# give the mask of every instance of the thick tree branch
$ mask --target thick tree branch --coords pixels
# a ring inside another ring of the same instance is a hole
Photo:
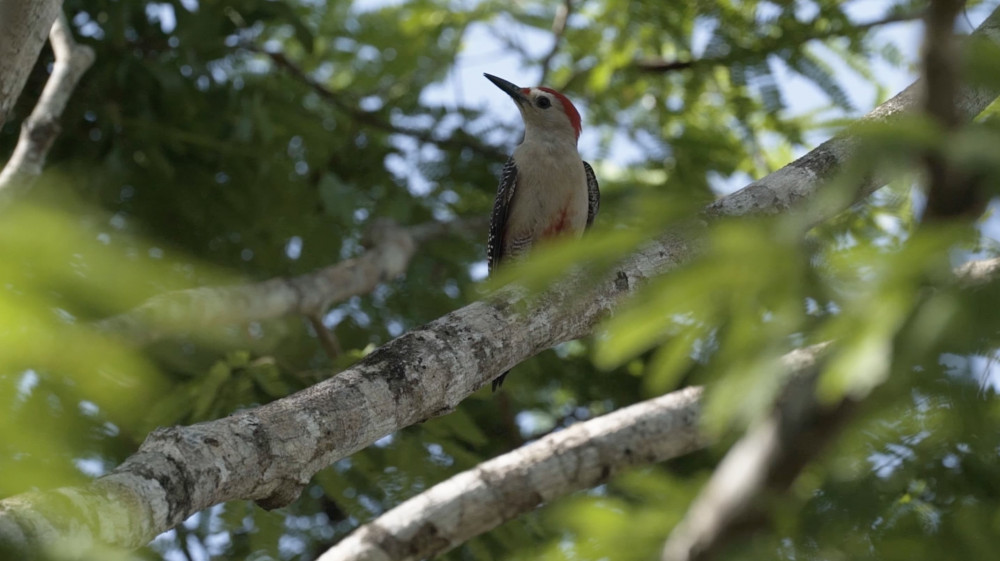
[[[697,431],[702,389],[687,388],[569,427],[455,476],[412,498],[357,530],[321,556],[319,561],[396,561],[424,559],[438,555],[542,504],[580,489],[590,488],[626,468],[668,460],[704,447],[708,443]]]
[[[959,44],[954,32],[955,19],[965,6],[965,0],[937,0],[931,2],[925,20],[925,38],[923,48],[923,73],[927,87],[925,102],[926,112],[946,130],[958,127],[961,123],[954,104],[959,82]]]
[[[375,221],[369,235],[372,247],[357,257],[340,262],[311,273],[291,278],[276,278],[257,283],[234,286],[196,288],[159,295],[130,311],[98,322],[97,327],[108,332],[120,334],[137,343],[151,342],[163,337],[223,325],[238,324],[269,319],[292,314],[301,314],[312,317],[320,315],[331,305],[357,295],[367,294],[382,282],[396,277],[404,272],[420,244],[434,238],[485,227],[484,220],[468,219],[446,223],[432,222],[408,228],[400,227],[388,220]]]
[[[93,63],[95,56],[94,51],[88,46],[78,44],[73,38],[66,16],[60,13],[52,25],[49,36],[55,58],[52,72],[34,109],[22,126],[20,137],[12,155],[0,174],[0,197],[7,200],[14,195],[14,187],[26,188],[41,172],[48,152],[60,130],[59,121],[69,99],[81,77]]]
[[[61,7],[61,0],[38,0],[30,2],[19,0],[0,0],[0,128],[5,124],[23,88],[45,42],[47,34],[51,28]]]
[[[590,278],[574,278],[555,287],[542,298],[527,298],[516,287],[501,291],[490,300],[473,303],[391,341],[339,375],[286,398],[215,421],[154,431],[133,456],[107,475],[86,486],[0,500],[0,543],[35,551],[41,545],[73,538],[78,544],[93,540],[128,547],[138,547],[196,512],[224,501],[252,498],[268,509],[291,503],[317,471],[399,429],[452,409],[463,399],[521,361],[557,343],[583,336],[644,280],[675,267],[691,257],[696,248],[692,239],[671,231],[621,261],[607,280],[594,284]],[[823,191],[824,182],[859,145],[846,135],[829,142],[790,165],[711,206],[708,213],[733,215],[785,210],[797,203],[806,203]],[[958,102],[965,119],[981,112],[1000,91],[961,89]],[[809,207],[810,217],[818,220],[836,214],[874,186],[868,183],[851,198]],[[868,119],[882,121],[916,105],[905,93],[876,110]],[[993,40],[998,40],[999,9],[981,26]],[[842,147],[830,155],[830,143]]]

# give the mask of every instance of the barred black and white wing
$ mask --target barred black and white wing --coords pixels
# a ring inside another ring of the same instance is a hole
[[[586,174],[588,194],[588,212],[586,225],[587,229],[591,226],[599,210],[600,202],[600,193],[597,179],[591,166],[585,160],[583,163]]]
[[[504,235],[512,201],[516,189],[518,171],[513,157],[511,157],[503,167],[495,201],[493,206],[487,243],[488,270],[491,274],[504,258],[503,249],[505,244]]]
[[[505,257],[503,253],[505,244],[504,236],[513,198],[517,185],[518,171],[513,157],[511,156],[503,167],[491,215],[490,225],[487,243],[488,271],[492,273]],[[492,382],[492,391],[496,393],[509,371],[504,372]]]

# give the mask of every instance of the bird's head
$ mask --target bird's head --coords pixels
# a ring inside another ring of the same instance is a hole
[[[581,121],[580,114],[570,100],[558,91],[545,87],[523,88],[501,78],[488,74],[483,75],[511,97],[519,109],[526,128],[526,136],[536,131],[546,131],[550,134],[564,134],[575,142],[579,137],[581,130]]]

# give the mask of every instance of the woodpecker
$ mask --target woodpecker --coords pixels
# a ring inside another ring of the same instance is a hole
[[[559,92],[547,87],[522,88],[493,75],[483,75],[510,97],[519,109],[525,128],[523,141],[517,147],[503,168],[492,212],[487,245],[488,269],[491,274],[504,261],[523,254],[539,240],[564,235],[579,237],[593,222],[599,208],[599,188],[592,167],[579,156],[577,143],[581,130],[580,114],[569,99]],[[491,383],[494,392],[500,387],[509,371],[502,374]]]

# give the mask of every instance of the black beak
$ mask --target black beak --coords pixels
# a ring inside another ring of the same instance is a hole
[[[521,104],[528,101],[528,98],[522,93],[521,88],[514,84],[496,76],[484,73],[484,76],[488,79],[495,85],[510,96],[516,103]]]

